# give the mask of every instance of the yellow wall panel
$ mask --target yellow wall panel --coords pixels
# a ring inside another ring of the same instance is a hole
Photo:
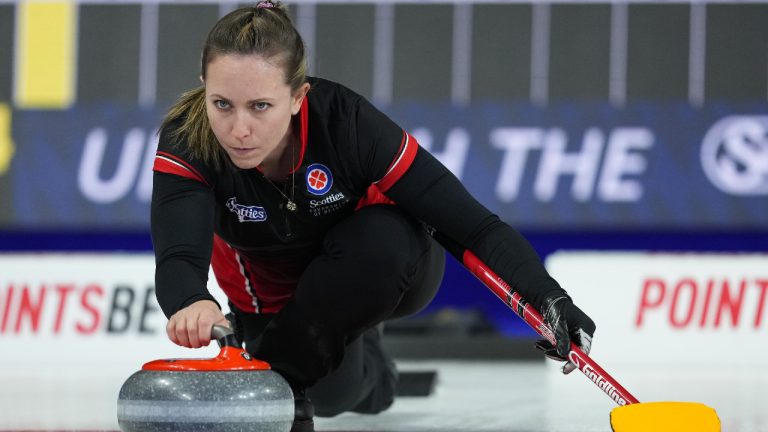
[[[14,145],[11,133],[11,108],[6,104],[0,102],[0,175],[5,174],[10,166],[11,161],[14,153]]]
[[[18,108],[35,109],[63,109],[73,105],[75,96],[77,5],[74,1],[31,1],[21,1],[17,5],[17,16],[15,62],[14,103]]]

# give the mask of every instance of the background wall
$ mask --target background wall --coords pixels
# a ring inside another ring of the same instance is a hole
[[[312,74],[339,81],[371,99],[447,165],[484,204],[526,234],[544,257],[559,249],[703,251],[767,251],[768,242],[768,4],[761,2],[369,2],[344,3],[292,1],[291,12],[308,45]],[[186,89],[198,85],[200,48],[206,32],[218,17],[237,6],[231,2],[84,1],[76,2],[0,2],[0,249],[7,251],[118,251],[149,252],[148,213],[156,129],[165,110]],[[524,332],[509,312],[452,261],[434,308],[453,306],[481,308],[507,333]]]

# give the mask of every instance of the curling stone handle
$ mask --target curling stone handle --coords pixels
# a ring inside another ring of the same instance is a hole
[[[224,348],[226,346],[230,347],[241,348],[241,347],[238,343],[233,331],[233,330],[228,327],[219,325],[214,325],[212,328],[211,335],[212,339],[216,339],[217,342],[220,348]]]

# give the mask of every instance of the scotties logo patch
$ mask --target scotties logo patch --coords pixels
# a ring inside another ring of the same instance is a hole
[[[233,213],[237,215],[239,222],[264,222],[267,218],[267,214],[264,208],[259,206],[249,206],[238,204],[235,197],[231,197],[226,203],[226,207]]]
[[[324,195],[331,189],[333,181],[333,177],[330,170],[325,166],[321,164],[312,164],[307,168],[306,177],[307,191],[315,195]]]

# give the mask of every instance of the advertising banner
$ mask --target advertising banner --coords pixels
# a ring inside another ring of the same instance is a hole
[[[568,288],[577,305],[593,318],[597,326],[592,352],[597,358],[605,359],[606,365],[638,365],[686,368],[732,368],[763,365],[768,348],[765,342],[768,332],[768,254],[678,254],[583,252],[559,252],[548,257],[547,267],[555,278]]]
[[[219,352],[216,343],[196,350],[179,347],[168,340],[165,331],[166,320],[155,299],[154,288],[154,257],[149,254],[40,254],[8,255],[0,254],[0,399],[4,402],[0,412],[0,430],[61,430],[63,425],[72,430],[117,430],[116,403],[122,383],[148,361],[166,358],[212,358]],[[208,286],[219,301],[225,300],[219,290]]]
[[[546,264],[552,275],[566,287],[578,305],[594,319],[598,326],[593,349],[613,362],[673,364],[752,364],[764,358],[767,347],[754,342],[768,337],[768,254],[660,254],[633,252],[558,252],[548,258]],[[155,299],[154,286],[154,260],[151,254],[24,254],[0,256],[0,338],[3,353],[24,353],[24,356],[3,356],[2,364],[5,371],[48,362],[53,352],[58,364],[102,363],[135,367],[152,358],[215,354],[217,349],[191,350],[177,347],[168,341],[165,332],[166,320]],[[226,309],[226,300],[211,274],[208,289]]]
[[[619,110],[605,103],[558,103],[541,110],[528,104],[475,104],[463,109],[449,104],[399,103],[383,109],[454,172],[482,203],[517,227],[570,229],[609,228],[673,228],[768,229],[768,120],[766,104],[710,105],[697,110],[686,103],[635,104]],[[0,226],[43,228],[123,227],[147,228],[152,177],[151,167],[157,142],[156,130],[164,114],[158,110],[106,104],[81,106],[62,111],[12,111],[13,151],[2,182],[4,193]]]
[[[24,353],[17,356],[2,356],[2,371],[26,370],[50,362],[53,354],[56,364],[73,366],[84,365],[137,369],[145,362],[157,358],[198,356],[219,353],[215,346],[196,351],[176,346],[168,340],[165,331],[166,319],[155,298],[154,281],[154,257],[150,254],[28,254],[24,255],[0,255],[0,344],[4,353]],[[226,309],[226,300],[210,275],[209,289]]]

